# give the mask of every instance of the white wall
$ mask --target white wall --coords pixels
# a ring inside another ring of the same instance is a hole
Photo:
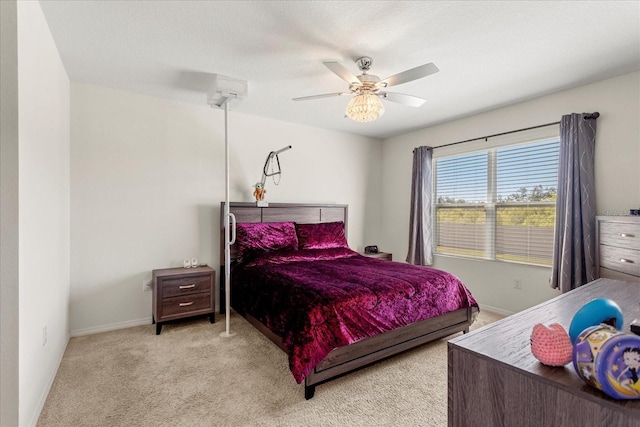
[[[601,115],[597,122],[596,156],[597,208],[599,214],[626,213],[631,208],[640,206],[640,87],[640,72],[630,74],[538,98],[510,106],[464,118],[388,139],[383,142],[383,222],[385,226],[384,247],[394,252],[394,259],[403,260],[407,255],[412,155],[412,148],[424,145],[435,147],[449,143],[557,121],[565,114],[599,111]],[[467,260],[435,255],[434,266],[458,275],[469,287],[482,306],[505,312],[516,312],[539,303],[558,294],[548,286],[550,268],[530,267],[502,262]],[[523,279],[522,290],[513,289],[513,281],[515,277]]]
[[[34,425],[43,405],[69,338],[69,324],[68,320],[70,271],[70,140],[69,132],[70,102],[70,83],[38,2],[19,1],[17,6],[18,18],[18,72],[19,118],[19,409],[20,425]],[[46,345],[43,339],[46,327]]]
[[[185,257],[195,257],[219,269],[219,206],[224,197],[224,110],[209,108],[203,92],[203,105],[193,105],[78,83],[71,83],[71,332],[76,335],[136,324],[151,323],[152,293],[142,291],[142,281],[150,279],[152,269],[180,266]],[[268,153],[290,144],[294,148],[279,156],[283,172],[279,187],[267,180],[267,200],[274,202],[303,202],[344,203],[349,205],[349,242],[352,248],[359,249],[381,238],[379,200],[382,141],[245,115],[241,103],[229,113],[232,201],[252,201],[253,184],[260,180],[265,159]]]
[[[13,1],[0,1],[0,207],[0,377],[0,426],[16,426],[19,421],[19,377],[18,373],[19,365],[19,292],[18,279],[19,275],[18,256],[19,241],[18,182],[18,153],[19,149],[18,116],[17,2]]]

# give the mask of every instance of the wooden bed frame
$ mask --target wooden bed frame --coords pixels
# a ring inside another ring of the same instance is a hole
[[[462,309],[433,318],[414,323],[343,347],[335,348],[321,361],[305,379],[304,391],[305,399],[312,399],[316,386],[381,360],[423,344],[461,331],[467,333],[478,312],[476,308]],[[229,211],[235,215],[237,223],[246,222],[276,222],[293,221],[299,223],[312,223],[344,221],[347,233],[348,206],[335,204],[306,204],[272,203],[267,207],[257,207],[255,203],[230,202]],[[221,214],[220,253],[220,300],[224,302],[224,201],[220,209]],[[255,327],[282,349],[282,339],[267,328],[261,322],[249,315],[236,310]],[[235,260],[235,249],[232,245],[231,260]],[[220,303],[220,312],[223,313],[224,307]]]

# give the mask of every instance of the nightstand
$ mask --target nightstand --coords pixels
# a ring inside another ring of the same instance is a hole
[[[210,314],[210,322],[215,323],[215,300],[214,285],[215,270],[207,266],[189,268],[170,268],[153,270],[153,321],[156,325],[156,336],[161,333],[163,323],[173,320],[200,315]]]
[[[392,261],[392,255],[393,254],[384,252],[374,253],[368,253],[360,252],[361,255],[369,257],[383,259],[383,260]]]

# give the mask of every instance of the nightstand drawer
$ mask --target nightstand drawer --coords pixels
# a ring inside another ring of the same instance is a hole
[[[199,311],[210,312],[213,308],[211,304],[211,293],[201,293],[197,294],[187,295],[162,299],[162,314],[161,319],[164,320],[173,316],[182,317],[186,314],[195,315]]]
[[[176,296],[192,294],[206,292],[210,292],[211,288],[211,275],[202,275],[200,276],[196,276],[179,278],[163,279],[162,288],[162,298],[176,297]]]
[[[376,258],[388,261],[392,261],[392,254],[390,253],[385,252],[371,253],[360,252],[361,255],[372,258]]]
[[[600,245],[600,266],[605,268],[636,276],[640,276],[640,251],[627,249],[617,248],[604,245]]]

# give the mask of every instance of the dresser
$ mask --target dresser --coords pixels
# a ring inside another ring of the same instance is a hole
[[[558,323],[568,330],[574,315],[583,305],[596,298],[607,297],[617,302],[624,314],[624,324],[621,330],[629,332],[629,323],[640,316],[639,295],[635,287],[626,282],[601,278],[543,303],[448,341],[448,426],[492,427],[496,426],[541,427],[576,427],[597,426],[640,427],[640,400],[616,400],[584,382],[575,371],[571,363],[561,367],[551,367],[543,365],[531,354],[530,337],[534,324],[541,323],[547,325]]]
[[[215,304],[214,281],[215,271],[209,266],[189,268],[173,268],[153,270],[153,321],[156,325],[156,336],[161,333],[163,323],[174,320],[200,315],[209,314],[211,323],[215,323],[215,314],[214,310]]]
[[[596,234],[597,238],[596,255],[596,265],[599,272],[599,277],[616,279],[634,282],[640,282],[640,216],[596,216]]]

